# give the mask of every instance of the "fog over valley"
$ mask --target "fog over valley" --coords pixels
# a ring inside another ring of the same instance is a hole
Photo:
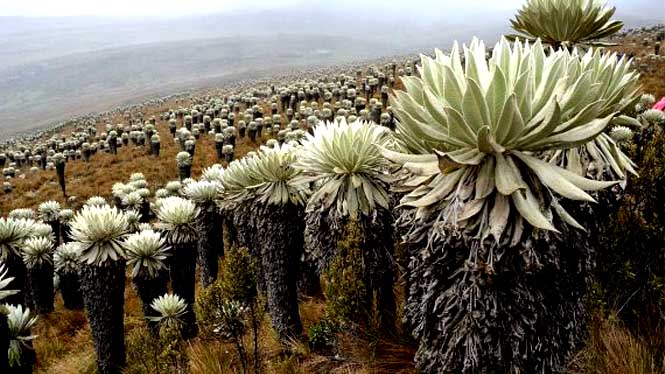
[[[19,4],[0,5],[0,26],[0,132],[8,134],[41,127],[68,117],[104,110],[150,97],[251,78],[283,73],[307,67],[327,66],[388,56],[430,51],[434,47],[448,47],[453,40],[467,41],[473,34],[491,42],[510,29],[508,19],[521,2],[510,1],[491,5],[489,1],[470,1],[463,5],[425,0],[419,0],[399,5],[381,1],[355,2],[280,2],[279,6],[266,2],[249,2],[248,6],[232,1],[227,9],[213,8],[214,14],[203,14],[211,5],[204,1],[178,14],[182,7],[166,2],[162,12],[158,3],[146,2],[155,9],[154,15],[146,5],[138,6],[134,14],[115,8],[89,9],[75,1],[78,8],[32,7],[43,11],[33,11],[28,8],[30,1],[23,7]],[[657,12],[649,11],[658,1],[625,1],[617,1],[618,13],[628,27],[659,22]]]

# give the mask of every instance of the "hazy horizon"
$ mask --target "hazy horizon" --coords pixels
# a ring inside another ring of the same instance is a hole
[[[453,40],[467,41],[476,35],[491,43],[503,33],[510,32],[510,19],[525,0],[492,1],[482,0],[416,0],[388,3],[383,0],[340,0],[333,3],[321,0],[244,0],[143,1],[117,0],[110,2],[75,0],[46,1],[26,0],[15,2],[0,0],[0,133],[27,130],[77,115],[109,109],[126,102],[192,89],[218,82],[261,74],[265,76],[292,68],[331,66],[342,63],[449,47]],[[660,10],[659,0],[616,0],[607,2],[617,7],[616,19],[624,20],[627,27],[665,22],[665,17],[652,9]]]
[[[61,0],[52,2],[41,0],[26,0],[19,2],[0,2],[0,15],[6,16],[35,17],[63,17],[79,16],[126,17],[145,17],[154,18],[202,15],[235,11],[271,10],[295,6],[325,5],[340,8],[356,7],[360,5],[364,7],[391,9],[402,11],[407,10],[416,11],[421,10],[423,14],[430,14],[433,7],[441,9],[484,9],[505,10],[516,9],[524,2],[520,0],[491,1],[485,0],[469,0],[462,2],[446,0],[414,0],[407,2],[388,3],[384,0],[365,0],[359,5],[357,1],[349,0],[337,0],[334,4],[323,0],[227,0],[223,1],[207,0],[192,0],[185,2],[178,0],[143,1],[121,0],[116,0],[112,2],[99,2],[84,0]]]

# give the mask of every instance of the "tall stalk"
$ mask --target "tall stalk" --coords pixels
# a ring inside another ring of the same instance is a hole
[[[196,336],[198,331],[193,308],[195,304],[195,286],[197,253],[196,249],[199,233],[196,224],[200,211],[193,202],[179,197],[169,197],[162,200],[157,215],[159,221],[156,225],[164,234],[166,241],[173,251],[168,263],[172,290],[187,303],[187,312],[182,318],[182,334],[184,339],[190,339]]]
[[[102,374],[112,374],[121,373],[126,361],[124,338],[124,316],[125,262],[122,240],[128,229],[127,219],[122,212],[107,205],[100,206],[86,206],[76,214],[71,225],[72,238],[80,246],[81,262],[81,289],[83,293],[85,307],[95,346],[98,372]]]

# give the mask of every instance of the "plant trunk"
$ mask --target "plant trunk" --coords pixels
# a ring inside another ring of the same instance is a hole
[[[361,245],[363,268],[363,281],[367,289],[367,299],[365,303],[368,311],[372,310],[373,300],[376,296],[376,312],[379,322],[379,327],[383,332],[394,333],[396,329],[396,304],[393,289],[394,279],[394,253],[393,218],[389,210],[378,209],[370,216],[361,215],[356,223],[361,234]],[[346,238],[346,227],[350,218],[338,216],[334,208],[327,211],[315,211],[307,215],[305,233],[305,256],[306,266],[315,267],[318,274],[324,272],[339,252],[338,243]]]
[[[94,342],[97,358],[97,366],[99,374],[120,374],[126,361],[124,338],[124,300],[125,278],[125,260],[111,261],[109,260],[100,266],[85,264],[81,265],[82,289],[86,311]]]
[[[54,243],[54,247],[57,247],[60,243],[61,235],[61,231],[60,227],[61,225],[59,221],[55,220],[56,221],[45,222],[50,225],[54,234],[55,238]]]
[[[304,235],[305,260],[315,268],[318,275],[322,274],[337,255],[338,251],[337,245],[344,237],[344,232],[346,224],[346,220],[342,217],[337,217],[336,210],[332,209],[327,211],[322,211],[318,210],[308,213],[305,218],[306,224]]]
[[[302,325],[299,314],[297,291],[297,282],[299,278],[298,264],[303,246],[303,232],[302,209],[290,203],[286,205],[269,205],[256,207],[257,220],[262,223],[259,233],[259,240],[261,247],[261,262],[265,279],[268,309],[271,315],[273,326],[284,344],[292,338],[297,338],[302,332]]]
[[[54,273],[53,269],[53,265],[44,262],[40,265],[27,269],[27,273],[30,280],[30,288],[35,309],[37,314],[42,315],[50,313],[54,310],[54,296],[53,277]]]
[[[154,316],[158,313],[152,309],[151,304],[155,298],[165,295],[168,290],[168,282],[169,278],[168,273],[166,270],[159,272],[155,278],[150,278],[147,276],[138,276],[133,278],[134,287],[138,295],[141,300],[144,317]],[[150,332],[156,337],[159,335],[159,322],[147,320],[147,324]]]
[[[196,242],[176,244],[172,246],[173,249],[170,264],[170,274],[171,286],[173,293],[181,297],[187,304],[187,310],[185,314],[182,318],[182,334],[184,339],[190,339],[196,336],[198,332],[194,311],[195,299],[196,265]]]
[[[77,273],[59,273],[60,283],[60,289],[65,308],[69,310],[79,310],[83,309],[83,298],[81,292],[81,288],[79,276]]]
[[[161,144],[159,143],[151,143],[151,153],[153,157],[158,157],[160,153]]]
[[[224,248],[233,248],[238,246],[237,234],[234,226],[233,221],[230,217],[230,213],[220,214],[220,218],[222,225],[223,246],[217,247],[222,251],[217,253],[219,257],[224,257]]]
[[[62,239],[62,243],[68,243],[72,241],[69,231],[70,229],[69,224],[60,224],[60,236]]]
[[[215,210],[210,210],[204,209],[199,219],[199,230],[200,234],[198,242],[198,253],[197,260],[200,271],[200,280],[203,287],[207,287],[217,279],[218,273],[218,262],[219,252],[223,253],[223,241],[221,219]],[[217,248],[221,246],[221,250]]]
[[[252,206],[244,206],[229,212],[232,216],[232,222],[228,225],[233,229],[229,230],[230,239],[236,239],[231,243],[236,243],[238,247],[246,247],[251,255],[257,260],[257,264],[261,262],[261,249],[259,246],[259,242],[257,237],[256,218],[251,210]],[[265,283],[264,270],[262,266],[259,266],[257,272],[257,288],[260,292],[264,292],[266,288]]]
[[[8,354],[7,356],[6,352],[8,352],[9,346],[9,329],[7,317],[6,313],[0,312],[0,351],[6,354],[0,354],[0,373],[5,373],[9,372]]]
[[[150,219],[150,202],[146,199],[144,199],[141,205],[139,210],[140,216],[139,223],[149,223]]]
[[[558,373],[563,370],[569,355],[577,348],[584,330],[585,312],[583,300],[592,265],[593,252],[583,234],[563,226],[561,237],[545,232],[525,233],[522,240],[514,247],[488,240],[481,244],[478,239],[461,237],[452,231],[428,244],[426,234],[414,249],[409,266],[410,287],[405,310],[406,328],[411,330],[419,345],[415,359],[418,369],[425,373]]]
[[[181,165],[183,166],[178,166],[178,169],[180,181],[191,177],[191,165]]]
[[[298,291],[302,294],[308,296],[320,296],[322,291],[321,286],[320,279],[316,271],[315,266],[311,262],[305,261],[300,261],[299,265],[300,269],[300,278],[298,281]]]
[[[376,297],[376,308],[375,313],[378,320],[380,331],[392,334],[396,333],[396,303],[393,290],[394,280],[394,251],[393,218],[390,211],[382,209],[377,209],[372,216],[361,216],[358,222],[362,235],[362,251],[364,268],[363,270],[366,284],[368,288],[368,294],[371,298],[368,310],[372,310],[373,298]]]
[[[65,162],[60,162],[55,165],[58,178],[59,184],[63,193],[63,196],[67,197],[66,191],[65,178]]]
[[[27,270],[22,258],[14,254],[10,254],[5,262],[7,268],[8,276],[15,278],[10,284],[10,289],[19,290],[16,294],[8,296],[1,301],[4,303],[14,305],[24,304],[27,308],[32,306],[32,296],[29,291],[27,281]]]

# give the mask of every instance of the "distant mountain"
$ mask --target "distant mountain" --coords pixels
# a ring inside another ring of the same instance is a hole
[[[269,10],[249,10],[199,16],[151,18],[58,17],[50,18],[0,17],[0,134],[39,127],[75,115],[104,110],[151,96],[279,72],[294,68],[330,65],[391,55],[431,51],[433,47],[448,48],[453,40],[468,41],[475,35],[491,43],[508,31],[513,11],[484,8],[465,9],[463,4],[434,10],[414,7],[409,2],[383,3],[343,0],[343,5],[315,0],[298,5]],[[635,2],[629,7],[621,6],[619,15],[630,27],[654,23],[660,9],[653,10],[654,0],[618,0]]]

